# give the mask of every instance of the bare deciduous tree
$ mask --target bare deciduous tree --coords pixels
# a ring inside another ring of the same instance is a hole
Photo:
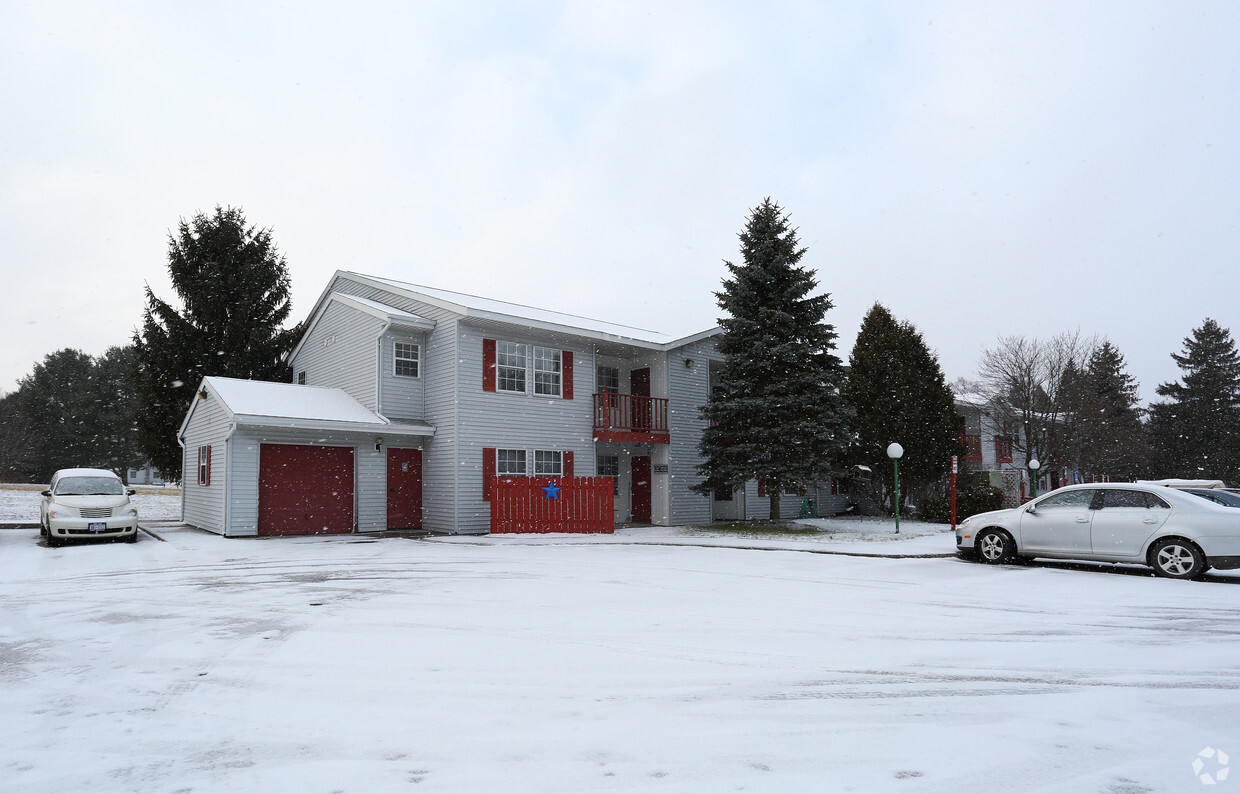
[[[1012,441],[1014,449],[1023,454],[1026,460],[1037,458],[1044,468],[1071,463],[1062,444],[1063,415],[1069,408],[1066,391],[1073,373],[1085,369],[1097,344],[1097,337],[1083,338],[1078,330],[1061,334],[1047,340],[1016,336],[1001,336],[995,347],[983,351],[979,364],[980,386],[993,410],[1015,430]]]

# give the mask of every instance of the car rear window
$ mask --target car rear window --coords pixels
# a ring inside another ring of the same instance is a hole
[[[123,485],[119,479],[106,477],[69,477],[60,480],[57,484],[55,491],[56,495],[121,495],[125,493]]]

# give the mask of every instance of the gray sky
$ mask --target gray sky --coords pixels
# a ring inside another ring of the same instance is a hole
[[[490,3],[41,2],[0,5],[0,274],[7,297],[0,318],[0,391],[9,391],[48,352],[70,346],[95,354],[127,340],[142,316],[144,282],[167,299],[166,236],[182,217],[223,204],[243,207],[250,221],[269,228],[291,267],[295,321],[303,318],[335,269],[348,269],[688,335],[716,324],[714,297],[748,210],[769,195],[791,212],[832,309],[845,360],[863,315],[876,299],[920,328],[951,379],[974,375],[979,352],[1002,334],[1051,336],[1067,329],[1108,336],[1124,354],[1148,401],[1157,383],[1180,377],[1169,355],[1209,315],[1239,335],[1240,4],[1218,2]]]

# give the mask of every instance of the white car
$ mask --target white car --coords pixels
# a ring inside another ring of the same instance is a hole
[[[136,492],[126,489],[118,475],[106,470],[89,468],[60,469],[53,476],[49,489],[42,491],[43,498],[40,510],[40,531],[49,546],[55,546],[66,540],[88,538],[116,538],[131,542],[137,541],[138,512],[128,498]]]
[[[1018,508],[983,513],[969,517],[957,526],[956,539],[958,554],[996,565],[1019,557],[1040,557],[1150,565],[1160,576],[1182,579],[1196,578],[1210,568],[1240,569],[1240,511],[1164,485],[1107,483],[1074,485],[1057,489]]]

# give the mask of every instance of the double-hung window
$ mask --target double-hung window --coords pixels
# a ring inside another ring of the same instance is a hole
[[[534,454],[535,462],[535,476],[552,477],[561,477],[563,474],[562,453],[559,451],[553,451],[535,450]]]
[[[534,346],[533,351],[533,364],[534,394],[539,395],[560,396],[562,379],[561,372],[561,350]]]
[[[496,449],[496,474],[501,477],[525,476],[527,472],[526,467],[526,451],[522,449]]]
[[[404,377],[419,377],[419,345],[415,343],[396,341],[394,345],[394,375]]]
[[[526,392],[527,348],[525,344],[500,341],[496,346],[496,385],[499,391],[516,392],[522,393]]]
[[[211,460],[211,445],[198,446],[197,481],[199,485],[206,486],[210,486]]]

